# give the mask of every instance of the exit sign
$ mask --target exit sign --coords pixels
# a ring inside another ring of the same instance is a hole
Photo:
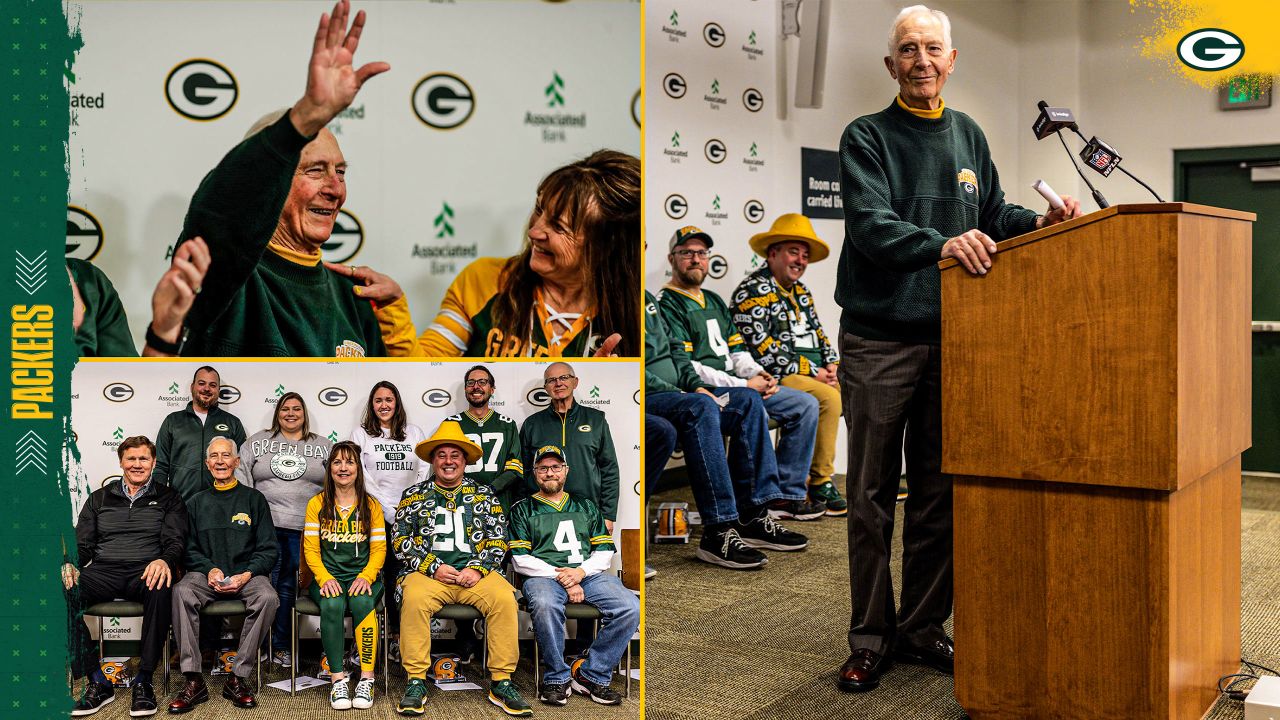
[[[1260,108],[1271,107],[1272,78],[1257,76],[1242,76],[1230,80],[1219,88],[1218,105],[1221,110],[1230,110]]]

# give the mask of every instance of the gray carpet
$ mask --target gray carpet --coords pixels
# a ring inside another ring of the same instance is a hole
[[[379,665],[374,707],[367,710],[335,711],[328,704],[328,686],[299,692],[296,697],[270,687],[257,693],[258,708],[242,711],[220,696],[223,679],[205,677],[210,689],[210,700],[181,717],[197,720],[309,720],[323,718],[352,720],[401,718],[395,711],[395,705],[405,687],[405,676],[399,668],[392,668],[390,699],[383,692],[381,663]],[[625,720],[639,717],[639,689],[637,680],[631,682],[631,696],[618,706],[608,707],[594,703],[588,698],[575,694],[566,706],[558,707],[539,703],[533,688],[532,647],[522,643],[522,658],[513,679],[524,698],[532,705],[535,717],[569,720],[606,719]],[[480,681],[481,689],[444,692],[430,686],[423,718],[447,718],[461,720],[491,720],[508,717],[487,699],[488,681]],[[91,717],[97,720],[121,720],[129,718],[130,690],[122,689],[116,691],[116,700]],[[486,677],[478,662],[462,667],[462,672],[470,679]],[[288,669],[276,666],[269,677],[264,677],[264,684],[289,678]],[[172,717],[165,710],[168,700],[164,699],[155,718]],[[157,672],[154,679],[157,696],[162,692],[162,674]],[[181,675],[175,672],[172,678],[174,693],[180,687]],[[616,675],[612,686],[621,693],[624,679]],[[300,672],[315,672],[312,668],[302,668]]]
[[[648,561],[660,574],[646,585],[646,651],[647,675],[645,715],[649,720],[802,720],[806,718],[853,717],[869,720],[929,719],[950,720],[966,717],[953,696],[952,678],[919,666],[897,665],[875,692],[853,695],[836,689],[837,671],[848,655],[845,632],[850,622],[845,519],[828,518],[815,522],[792,522],[787,526],[811,537],[810,549],[800,553],[769,552],[770,564],[758,572],[731,571],[703,563],[692,557],[698,533],[690,545],[649,545]],[[1280,670],[1280,479],[1245,478],[1242,517],[1242,651],[1244,658]],[[1243,719],[1243,704],[1221,699],[1206,717],[1212,720]],[[693,501],[686,489],[651,497],[650,508],[663,499]],[[900,574],[900,533],[893,554],[895,580]],[[901,506],[896,527],[901,529]]]

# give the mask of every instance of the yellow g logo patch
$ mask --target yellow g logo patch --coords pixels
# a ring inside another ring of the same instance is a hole
[[[241,512],[232,516],[231,521],[234,524],[247,525],[245,526],[251,525],[251,518],[245,513]]]
[[[958,181],[967,194],[976,194],[978,189],[978,183],[976,175],[973,171],[967,168],[962,168],[957,175]]]

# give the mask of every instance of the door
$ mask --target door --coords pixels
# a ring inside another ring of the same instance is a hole
[[[1175,151],[1175,200],[1254,212],[1258,217],[1253,231],[1252,344],[1252,446],[1242,457],[1243,471],[1280,474],[1280,181],[1254,181],[1251,165],[1280,162],[1280,145]],[[1272,169],[1257,174],[1280,175]]]

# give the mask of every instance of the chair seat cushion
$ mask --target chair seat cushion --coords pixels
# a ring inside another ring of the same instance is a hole
[[[84,610],[84,615],[111,617],[142,617],[144,613],[143,605],[138,602],[122,600],[114,600],[95,604]]]

